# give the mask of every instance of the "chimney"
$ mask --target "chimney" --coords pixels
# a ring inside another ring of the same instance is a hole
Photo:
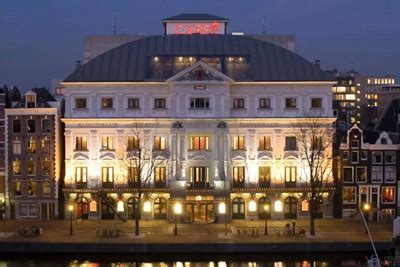
[[[76,62],[76,69],[79,69],[81,66],[81,62],[82,61],[78,60]]]
[[[314,62],[315,66],[320,67],[320,60],[315,60],[315,64]]]

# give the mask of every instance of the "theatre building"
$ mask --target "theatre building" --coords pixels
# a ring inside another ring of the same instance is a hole
[[[328,80],[319,66],[284,48],[244,35],[230,35],[226,32],[228,20],[207,14],[192,14],[177,16],[164,20],[165,34],[161,36],[151,36],[127,43],[103,53],[75,70],[63,83],[65,99],[65,186],[66,205],[73,205],[77,217],[84,219],[131,219],[135,217],[136,191],[145,191],[146,198],[141,201],[141,219],[174,219],[174,204],[180,203],[182,209],[179,220],[189,222],[221,222],[225,219],[300,218],[308,216],[307,189],[304,173],[304,163],[298,152],[294,124],[313,116],[323,121],[328,128],[332,128],[333,117],[331,88],[334,82]],[[140,157],[134,152],[140,145],[146,155],[144,169],[148,170],[154,167],[149,185],[144,188],[129,178],[138,174],[138,169],[126,167],[126,161],[131,157]],[[319,204],[319,216],[332,217],[332,192],[326,190]],[[150,164],[155,158],[163,164]],[[138,130],[141,134],[140,138],[134,133]]]

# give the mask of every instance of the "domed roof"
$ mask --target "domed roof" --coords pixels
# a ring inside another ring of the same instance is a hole
[[[133,82],[150,81],[148,73],[150,58],[157,56],[169,56],[174,57],[178,56],[207,57],[243,56],[248,58],[251,75],[251,81],[324,81],[329,79],[319,66],[288,50],[267,42],[245,36],[231,35],[166,35],[164,36],[152,36],[130,42],[109,50],[83,65],[66,78],[64,82]],[[169,78],[164,76],[165,80]]]

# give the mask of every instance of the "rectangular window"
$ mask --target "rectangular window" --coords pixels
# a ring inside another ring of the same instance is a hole
[[[271,99],[269,98],[260,98],[259,101],[259,109],[271,109]]]
[[[322,98],[311,98],[311,108],[322,108]]]
[[[15,133],[21,133],[21,120],[17,119],[16,119],[12,121],[12,132]]]
[[[288,136],[286,137],[285,138],[285,150],[288,151],[296,151],[297,149],[297,144],[296,137],[292,136]]]
[[[21,141],[19,140],[13,140],[13,146],[12,150],[14,155],[20,155],[21,153]]]
[[[129,168],[128,166],[128,180],[131,182],[136,182],[134,183],[140,182],[139,172],[139,168],[134,166],[130,166]]]
[[[395,164],[395,151],[386,151],[385,154],[385,163],[388,164]]]
[[[42,127],[41,129],[42,133],[50,133],[51,131],[51,120],[49,119],[42,119]]]
[[[75,179],[76,183],[87,183],[87,167],[76,167],[75,172]]]
[[[37,192],[37,183],[32,181],[31,180],[28,184],[28,196],[36,196]]]
[[[396,179],[396,167],[394,166],[385,166],[385,182],[388,183],[394,183]]]
[[[51,183],[47,181],[45,182],[43,182],[42,187],[42,191],[44,196],[48,196],[51,195]]]
[[[270,183],[271,177],[271,167],[269,166],[263,166],[259,167],[259,182],[262,183]]]
[[[45,176],[50,176],[51,168],[51,162],[49,160],[46,160],[42,161],[42,175]]]
[[[113,98],[102,98],[101,101],[101,108],[104,109],[112,109],[113,107]]]
[[[356,187],[343,187],[343,204],[356,204]]]
[[[35,133],[36,131],[36,129],[35,120],[32,119],[28,119],[27,122],[27,132],[30,133]]]
[[[166,167],[156,167],[155,169],[154,178],[156,183],[162,182],[166,182]]]
[[[353,168],[351,167],[343,167],[343,182],[346,183],[352,183],[354,182],[353,175]]]
[[[128,151],[137,150],[139,149],[139,141],[137,137],[131,136],[132,137],[128,137],[128,141],[127,148]]]
[[[209,148],[209,141],[207,136],[192,136],[191,139],[191,144],[190,149],[193,150],[208,150]]]
[[[193,109],[209,109],[210,105],[209,104],[209,98],[190,98],[190,108]]]
[[[129,98],[128,101],[128,108],[131,109],[138,109],[140,108],[139,103],[139,98]]]
[[[386,186],[382,187],[382,203],[388,204],[393,203],[395,203],[395,187],[390,186]]]
[[[209,167],[201,166],[193,166],[195,167],[190,167],[190,182],[198,183],[202,183],[210,181],[209,180]]]
[[[16,176],[21,175],[21,161],[17,159],[13,161],[13,175]]]
[[[352,151],[351,154],[351,162],[354,163],[358,163],[359,161],[359,155],[358,151]]]
[[[344,160],[348,160],[349,158],[349,151],[343,151],[342,154],[342,159]]]
[[[382,164],[383,162],[382,151],[373,151],[372,154],[372,163],[375,164]]]
[[[75,108],[78,109],[86,109],[87,107],[87,99],[85,98],[76,98],[75,101]]]
[[[371,170],[372,174],[371,172],[371,181],[374,183],[381,183],[382,181],[382,167],[380,166],[373,166]]]
[[[166,138],[164,137],[158,136],[154,138],[154,149],[157,150],[165,150],[166,148]]]
[[[87,151],[87,138],[85,137],[76,137],[76,141],[75,148],[76,151]]]
[[[155,98],[154,101],[154,108],[157,109],[165,109],[166,107],[166,102],[165,98]]]
[[[26,95],[26,100],[27,108],[35,108],[36,104],[36,96],[34,95]]]
[[[243,109],[245,108],[244,99],[245,98],[234,98],[233,101],[233,109]]]
[[[15,182],[14,189],[14,196],[20,196],[22,195],[21,182]]]
[[[356,178],[358,183],[366,183],[367,181],[367,167],[356,167]]]
[[[30,154],[35,154],[36,152],[36,140],[31,139],[27,141],[27,153]]]
[[[352,140],[351,143],[351,148],[358,148],[359,146],[359,140]]]
[[[243,166],[239,166],[237,167],[233,167],[233,182],[236,183],[244,183],[245,177],[245,167]]]
[[[20,208],[19,212],[20,216],[28,216],[28,203],[25,203],[21,202],[19,206],[19,210]]]
[[[36,175],[36,165],[34,160],[29,160],[27,163],[27,174],[30,175]]]
[[[103,136],[102,139],[102,150],[113,150],[114,146],[113,148],[113,137],[107,136]]]
[[[114,168],[112,167],[102,167],[102,182],[105,183],[112,183],[114,180]]]
[[[47,139],[45,138],[41,140],[41,153],[44,154],[50,154],[51,148],[51,144],[50,139]]]
[[[262,151],[265,150],[272,150],[271,143],[271,137],[269,136],[260,136],[259,139],[259,143],[258,150]]]
[[[368,160],[368,151],[364,150],[362,150],[361,153],[361,160]]]
[[[297,173],[297,167],[295,166],[285,166],[285,182],[288,183],[296,183]]]
[[[324,146],[323,142],[322,137],[316,136],[312,138],[311,149],[311,150],[316,151],[323,152],[324,150]]]
[[[29,203],[29,210],[28,215],[31,217],[38,217],[38,207],[37,203]],[[36,192],[35,193],[36,195]]]
[[[236,136],[234,137],[233,138],[233,149],[236,150],[245,150],[245,137],[243,136]]]
[[[297,99],[295,98],[285,98],[285,108],[289,109],[293,109],[297,108]]]

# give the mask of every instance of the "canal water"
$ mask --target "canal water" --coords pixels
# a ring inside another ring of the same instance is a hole
[[[99,255],[93,254],[89,255],[49,254],[14,254],[8,255],[0,254],[0,267],[7,266],[11,266],[48,267],[52,266],[59,267],[63,266],[78,267],[142,267],[260,267],[264,266],[271,267],[320,267],[343,266],[366,266],[367,262],[366,258],[371,255],[364,253],[296,254],[291,253],[279,254],[243,254],[191,255],[152,255],[147,256],[125,255],[121,255],[116,252],[116,254],[105,254]],[[384,255],[380,257],[383,259]]]

